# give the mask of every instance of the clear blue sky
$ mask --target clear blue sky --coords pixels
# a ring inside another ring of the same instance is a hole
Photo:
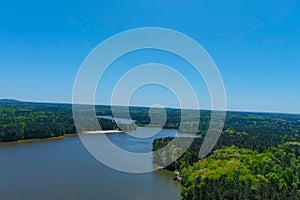
[[[11,98],[28,101],[59,102],[71,102],[74,79],[81,63],[87,55],[98,43],[115,34],[128,29],[149,26],[155,26],[173,29],[186,34],[198,41],[209,53],[217,65],[223,78],[226,90],[229,110],[241,110],[300,113],[300,78],[300,0],[270,1],[255,0],[249,1],[220,1],[211,0],[207,1],[197,0],[182,1],[176,0],[139,0],[127,1],[123,0],[113,1],[61,1],[56,0],[46,1],[21,0],[1,1],[0,12],[0,98]],[[143,88],[135,97],[138,104],[150,104],[160,96],[162,102],[156,102],[163,104],[169,94],[158,88]],[[156,55],[162,60],[169,56],[159,56],[157,52],[152,52],[147,56],[145,51],[142,55],[120,61],[122,65],[139,64]],[[170,58],[168,65],[179,64]],[[104,98],[99,97],[99,103],[107,103]],[[151,99],[149,94],[158,94],[155,99]]]

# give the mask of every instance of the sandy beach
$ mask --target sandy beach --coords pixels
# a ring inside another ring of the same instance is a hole
[[[122,133],[125,131],[115,130],[98,130],[96,131],[86,131],[81,133],[84,134],[101,134],[116,133]]]

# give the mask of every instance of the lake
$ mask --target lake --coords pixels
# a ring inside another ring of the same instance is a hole
[[[72,136],[59,139],[42,140],[30,142],[10,143],[0,144],[0,200],[22,200],[26,199],[31,200],[64,200],[68,199],[72,200],[117,199],[127,200],[140,199],[150,200],[155,199],[180,199],[180,191],[179,184],[172,180],[172,173],[164,170],[149,173],[137,174],[131,174],[117,171],[102,164],[90,155],[81,142],[79,136]],[[110,140],[122,148],[136,152],[144,152],[151,151],[154,137],[144,139],[132,137],[123,133],[115,133],[107,135]],[[162,130],[156,137],[174,136],[177,132],[174,130]],[[105,135],[86,135],[91,139],[102,137]],[[106,156],[111,156],[108,152]]]

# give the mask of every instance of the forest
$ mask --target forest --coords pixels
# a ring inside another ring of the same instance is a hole
[[[300,115],[294,114],[260,113],[246,112],[228,112],[222,133],[212,152],[203,159],[198,159],[198,153],[209,125],[211,117],[211,111],[205,110],[198,111],[194,110],[185,111],[183,123],[181,117],[183,110],[166,108],[166,124],[160,124],[164,116],[160,109],[150,109],[146,107],[130,107],[130,116],[138,126],[144,126],[150,123],[154,126],[158,126],[168,129],[179,129],[179,132],[189,132],[190,128],[197,126],[197,135],[188,149],[179,159],[164,168],[176,172],[174,178],[181,183],[181,195],[184,200],[201,199],[226,199],[230,200],[241,199],[300,199]],[[71,104],[32,103],[12,100],[0,100],[0,142],[9,142],[21,140],[46,138],[60,136],[67,134],[76,134],[76,128],[74,124]],[[163,152],[155,151],[171,143],[172,137],[156,139],[153,142],[153,161],[155,165],[163,166],[177,156],[180,145],[172,145]],[[111,106],[95,106],[96,115],[109,116],[113,115]],[[102,129],[115,129],[119,128],[115,122],[98,119]],[[118,117],[126,117],[127,107],[114,107],[118,112]],[[177,138],[178,144],[187,138]],[[151,121],[150,113],[157,120]],[[197,117],[200,112],[200,121]]]
[[[299,190],[300,186],[300,143],[287,143],[277,147],[273,147],[260,153],[256,151],[251,150],[234,146],[227,146],[217,150],[208,157],[204,158],[190,166],[182,169],[181,194],[184,199],[242,199],[246,200],[257,199],[267,199],[278,200],[287,199],[292,200],[300,199],[300,194]]]
[[[70,105],[60,104],[28,103],[11,100],[2,100],[0,103],[0,142],[8,142],[21,140],[34,139],[38,139],[61,136],[65,134],[71,134],[76,132],[73,120],[71,107]]]
[[[70,104],[37,103],[16,101],[17,100],[0,100],[0,142],[10,142],[22,140],[35,139],[41,139],[62,136],[66,134],[75,134],[77,133],[73,118],[72,109],[72,105]],[[117,124],[109,120],[98,119],[100,125],[103,130],[113,130],[118,129]],[[110,115],[112,114],[110,106],[97,106],[97,115]],[[131,130],[133,126],[123,126],[123,129],[127,130]]]
[[[199,151],[202,144],[205,130],[199,131],[199,135],[193,141],[191,145],[185,153],[177,160],[164,168],[176,172],[173,178],[181,183],[181,194],[184,200],[201,199],[214,199],[219,200],[226,199],[230,200],[251,199],[268,199],[272,200],[291,199],[300,199],[300,134],[299,136],[300,115],[282,114],[254,113],[228,112],[224,128],[220,137],[212,152],[206,157],[202,159],[198,158]],[[174,139],[170,137],[166,138],[155,139],[153,143],[153,157],[154,163],[160,166],[164,166],[178,156],[180,145],[185,138],[178,138],[172,145],[166,146]],[[163,147],[168,147],[163,151],[155,151]]]
[[[2,142],[44,138],[59,136],[66,134],[76,134],[76,128],[74,124],[71,104],[35,103],[12,100],[0,100],[0,140]],[[299,141],[300,119],[300,115],[290,114],[262,113],[232,112],[227,112],[227,115],[222,136],[220,141],[229,139],[234,143],[241,143],[242,147],[250,148],[260,150],[264,150],[268,147],[285,142],[292,141]],[[181,116],[182,110],[176,109],[166,108],[166,124],[160,124],[163,117],[163,113],[158,110],[150,110],[156,119],[152,125],[156,125],[168,129],[179,129],[180,122],[180,132],[188,132],[200,120],[197,132],[200,138],[205,135],[209,125],[211,112],[207,110],[196,111],[194,110],[189,110],[188,115],[184,115],[185,119],[181,122]],[[138,126],[144,126],[149,124],[151,120],[149,116],[149,108],[145,107],[130,107],[130,117],[135,120]],[[113,116],[112,111],[110,106],[102,106],[98,105],[94,107],[97,115],[106,116]],[[115,123],[99,120],[102,129],[114,129],[118,128]],[[117,107],[113,109],[118,111],[118,118],[127,117],[126,114],[127,107]],[[199,111],[201,114],[199,120],[197,117]],[[249,147],[248,141],[254,141]],[[244,138],[251,138],[245,143]]]

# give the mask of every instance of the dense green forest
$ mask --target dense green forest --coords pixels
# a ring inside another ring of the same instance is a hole
[[[72,113],[72,105],[68,104],[33,103],[27,102],[23,102],[12,100],[0,100],[0,141],[15,141],[27,139],[44,138],[59,136],[66,134],[72,134],[77,132],[74,124]],[[224,129],[224,133],[231,136],[233,140],[239,140],[245,136],[252,137],[254,141],[266,141],[265,146],[269,146],[274,143],[281,143],[281,141],[286,141],[287,137],[295,142],[299,137],[300,123],[300,115],[282,114],[258,113],[228,112]],[[157,126],[162,126],[168,129],[178,129],[181,118],[181,110],[177,109],[172,109],[166,108],[167,118],[166,123],[162,125],[159,119],[163,117],[160,111],[151,110],[157,120]],[[130,113],[133,120],[136,120],[137,125],[144,126],[150,124],[149,108],[143,107],[129,107]],[[188,132],[191,126],[194,126],[198,120],[197,115],[199,111],[190,110],[188,115],[181,126],[180,132]],[[201,136],[205,135],[207,129],[210,121],[210,111],[201,110],[201,115],[200,122],[197,133]],[[96,106],[97,115],[112,115],[111,106]],[[117,124],[110,122],[99,120],[102,129],[117,129]],[[126,117],[126,107],[117,107],[114,109],[118,110],[119,117]],[[266,147],[253,145],[253,149]],[[271,138],[265,140],[266,135]]]
[[[245,139],[245,142],[249,141],[248,148],[241,148],[239,143],[230,146],[230,138],[224,139],[217,144],[213,153],[207,157],[200,160],[198,159],[199,147],[203,139],[195,139],[188,151],[186,151],[180,159],[165,168],[169,170],[179,171],[173,179],[181,182],[181,194],[183,198],[187,200],[198,199],[212,199],[221,200],[226,199],[230,200],[265,199],[275,200],[288,199],[300,199],[300,142],[287,142],[276,147],[270,147],[263,151],[253,150],[253,143],[251,144],[250,140]],[[154,161],[156,164],[163,165],[177,152],[174,146],[160,154],[154,153]],[[154,145],[154,150],[166,145],[172,138],[156,139]],[[259,143],[264,146],[263,141]]]
[[[221,200],[226,199],[230,200],[239,199],[300,199],[300,134],[299,136],[300,124],[299,115],[277,114],[255,113],[228,112],[223,132],[214,148],[212,153],[203,159],[199,160],[198,156],[201,145],[203,141],[203,130],[199,132],[199,137],[195,138],[187,151],[176,161],[164,168],[177,172],[173,179],[181,181],[181,194],[183,198],[187,200],[196,199],[212,199]],[[167,145],[173,138],[169,137],[165,138],[155,139],[153,143],[153,155],[154,163],[161,166],[165,166],[171,160],[176,157],[181,143],[187,138],[177,138],[176,142],[164,151],[155,151]]]
[[[181,182],[181,192],[183,199],[233,199],[300,199],[300,142],[300,115],[292,114],[235,112],[227,112],[223,131],[211,154],[200,160],[197,156],[210,122],[211,112],[206,110],[197,111],[189,110],[180,127],[180,132],[187,132],[198,123],[197,114],[201,113],[200,121],[196,137],[186,152],[176,161],[164,168],[177,172],[175,178]],[[72,105],[67,104],[34,103],[11,100],[0,100],[0,142],[5,142],[31,139],[46,138],[76,133],[72,111]],[[160,119],[165,119],[160,109],[151,109],[144,107],[130,107],[130,116],[140,126],[144,126],[150,123],[154,126],[159,126],[169,129],[178,129],[181,122],[181,114],[183,110],[166,108],[167,119],[165,124],[161,124]],[[166,162],[177,156],[179,145],[173,145],[161,153],[154,152],[153,159],[155,164],[165,166]],[[111,106],[95,106],[96,114],[103,116],[112,116]],[[154,139],[153,146],[154,151],[166,146],[173,138]],[[102,129],[118,129],[117,124],[109,120],[98,119]],[[118,117],[126,117],[126,107],[115,107],[118,113]],[[151,122],[149,111],[156,120]],[[178,138],[178,144],[187,138]],[[132,129],[132,127],[125,127],[125,129]]]
[[[75,128],[72,116],[72,111],[70,105],[58,104],[49,104],[27,103],[10,100],[2,100],[0,103],[0,141],[4,142],[31,139],[42,138],[46,138],[60,136],[66,134],[75,133]]]
[[[211,155],[182,170],[181,192],[183,199],[238,199],[249,200],[253,199],[292,200],[300,199],[300,192],[298,191],[300,187],[300,143],[287,143],[277,148],[273,147],[260,153],[248,149],[240,148],[234,146],[228,147],[224,147],[216,151]]]
[[[66,134],[76,134],[76,128],[74,123],[71,104],[62,104],[40,103],[23,102],[12,100],[0,100],[0,142],[8,142],[21,140],[50,138],[53,137],[62,136]],[[118,129],[117,124],[109,120],[98,119],[100,125],[103,130],[113,130]],[[97,110],[97,115],[112,115],[110,106],[96,106]],[[122,128],[126,130],[131,130],[135,127],[123,125]]]

